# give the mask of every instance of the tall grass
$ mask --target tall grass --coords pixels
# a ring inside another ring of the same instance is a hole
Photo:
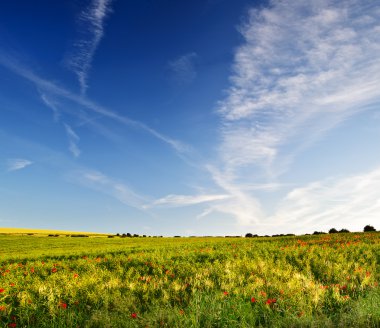
[[[164,238],[160,239],[146,238],[123,239],[119,238],[53,238],[0,236],[1,279],[0,284],[0,326],[35,327],[340,327],[380,327],[380,295],[379,286],[380,234],[376,233],[273,238]]]

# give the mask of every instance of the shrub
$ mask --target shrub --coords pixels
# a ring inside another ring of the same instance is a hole
[[[373,226],[369,225],[366,225],[363,230],[365,232],[375,232],[376,230]]]
[[[330,235],[332,233],[338,233],[338,230],[334,228],[331,228],[329,231]]]
[[[252,233],[248,233],[244,236],[247,238],[252,238],[253,236],[253,234]]]
[[[341,233],[348,233],[351,232],[347,229],[342,229],[338,232]]]

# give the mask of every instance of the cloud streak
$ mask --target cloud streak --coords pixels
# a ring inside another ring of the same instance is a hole
[[[110,7],[112,0],[92,0],[90,4],[79,16],[82,37],[74,44],[75,51],[67,60],[68,67],[77,75],[80,86],[81,94],[84,95],[88,86],[88,76],[94,55],[104,34],[104,23],[108,13],[111,11]]]
[[[46,79],[42,78],[29,69],[24,67],[13,58],[11,58],[4,53],[0,53],[0,64],[20,76],[33,83],[37,88],[43,92],[51,94],[73,102],[94,113],[100,114],[104,117],[129,127],[146,132],[147,133],[170,146],[179,154],[183,154],[191,152],[191,147],[179,141],[169,137],[161,133],[141,122],[119,114],[108,109],[98,104],[84,96],[76,94],[53,82]]]
[[[68,124],[64,123],[65,130],[69,140],[69,150],[73,155],[73,156],[77,158],[80,154],[81,152],[78,146],[78,143],[80,139],[79,137],[74,131]]]
[[[148,202],[147,198],[135,192],[129,187],[123,183],[108,176],[98,171],[92,170],[83,170],[81,171],[73,172],[70,177],[70,181],[71,180],[82,185],[86,187],[108,195],[116,199],[122,203],[129,206],[136,208],[140,210],[144,210],[144,205]]]
[[[195,59],[199,56],[194,52],[192,52],[181,56],[169,62],[168,66],[172,73],[174,78],[178,83],[183,84],[190,83],[196,78],[197,74],[194,63]]]
[[[9,172],[14,171],[20,170],[25,168],[33,164],[33,162],[29,160],[25,159],[16,158],[14,159],[8,159],[7,162],[7,169]]]
[[[211,194],[204,194],[200,195],[169,195],[159,199],[155,201],[151,204],[146,206],[147,208],[152,207],[160,206],[167,207],[179,207],[207,203],[224,200],[229,198],[229,195]]]

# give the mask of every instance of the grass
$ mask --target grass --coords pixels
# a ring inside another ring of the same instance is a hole
[[[380,327],[380,295],[379,286],[380,234],[376,233],[345,234],[295,237],[261,238],[56,238],[6,235],[0,236],[0,326],[35,327]]]
[[[40,229],[18,228],[17,228],[0,227],[0,234],[13,234],[11,235],[19,234],[23,235],[24,234],[28,234],[41,235],[43,236],[51,234],[65,235],[80,234],[84,234],[94,236],[103,236],[108,234],[104,234],[89,232],[82,232],[68,231],[58,230]]]

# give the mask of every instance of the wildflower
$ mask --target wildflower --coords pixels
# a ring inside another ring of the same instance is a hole
[[[183,309],[180,309],[179,312],[180,315],[184,315],[184,313],[185,313]]]
[[[131,316],[131,318],[136,319],[137,317],[137,313],[132,313]]]
[[[13,287],[15,286],[15,283],[10,283],[10,286]]]
[[[8,327],[17,327],[17,324],[13,322],[14,323],[10,323],[9,322]]]
[[[274,304],[278,301],[276,299],[272,299],[268,298],[266,302],[265,303],[265,304],[270,305]]]
[[[257,301],[255,297],[252,297],[251,299],[251,303],[256,303],[256,301]]]
[[[52,273],[58,272],[57,271],[57,267],[56,269],[55,267],[51,269]]]
[[[268,296],[267,295],[266,292],[262,291],[260,291],[260,295],[264,297]]]
[[[1,288],[0,289],[0,293],[6,292],[5,291],[5,289]]]
[[[62,302],[60,302],[59,305],[60,308],[65,309],[67,308],[67,304]]]
[[[33,266],[30,270],[31,273],[34,273],[35,271],[34,267]]]
[[[76,273],[73,275],[73,278],[78,278],[79,275]]]
[[[226,291],[225,291],[222,293],[226,296],[228,296],[230,294]]]
[[[0,311],[5,311],[6,310],[6,306],[5,305],[1,305],[0,307]]]

